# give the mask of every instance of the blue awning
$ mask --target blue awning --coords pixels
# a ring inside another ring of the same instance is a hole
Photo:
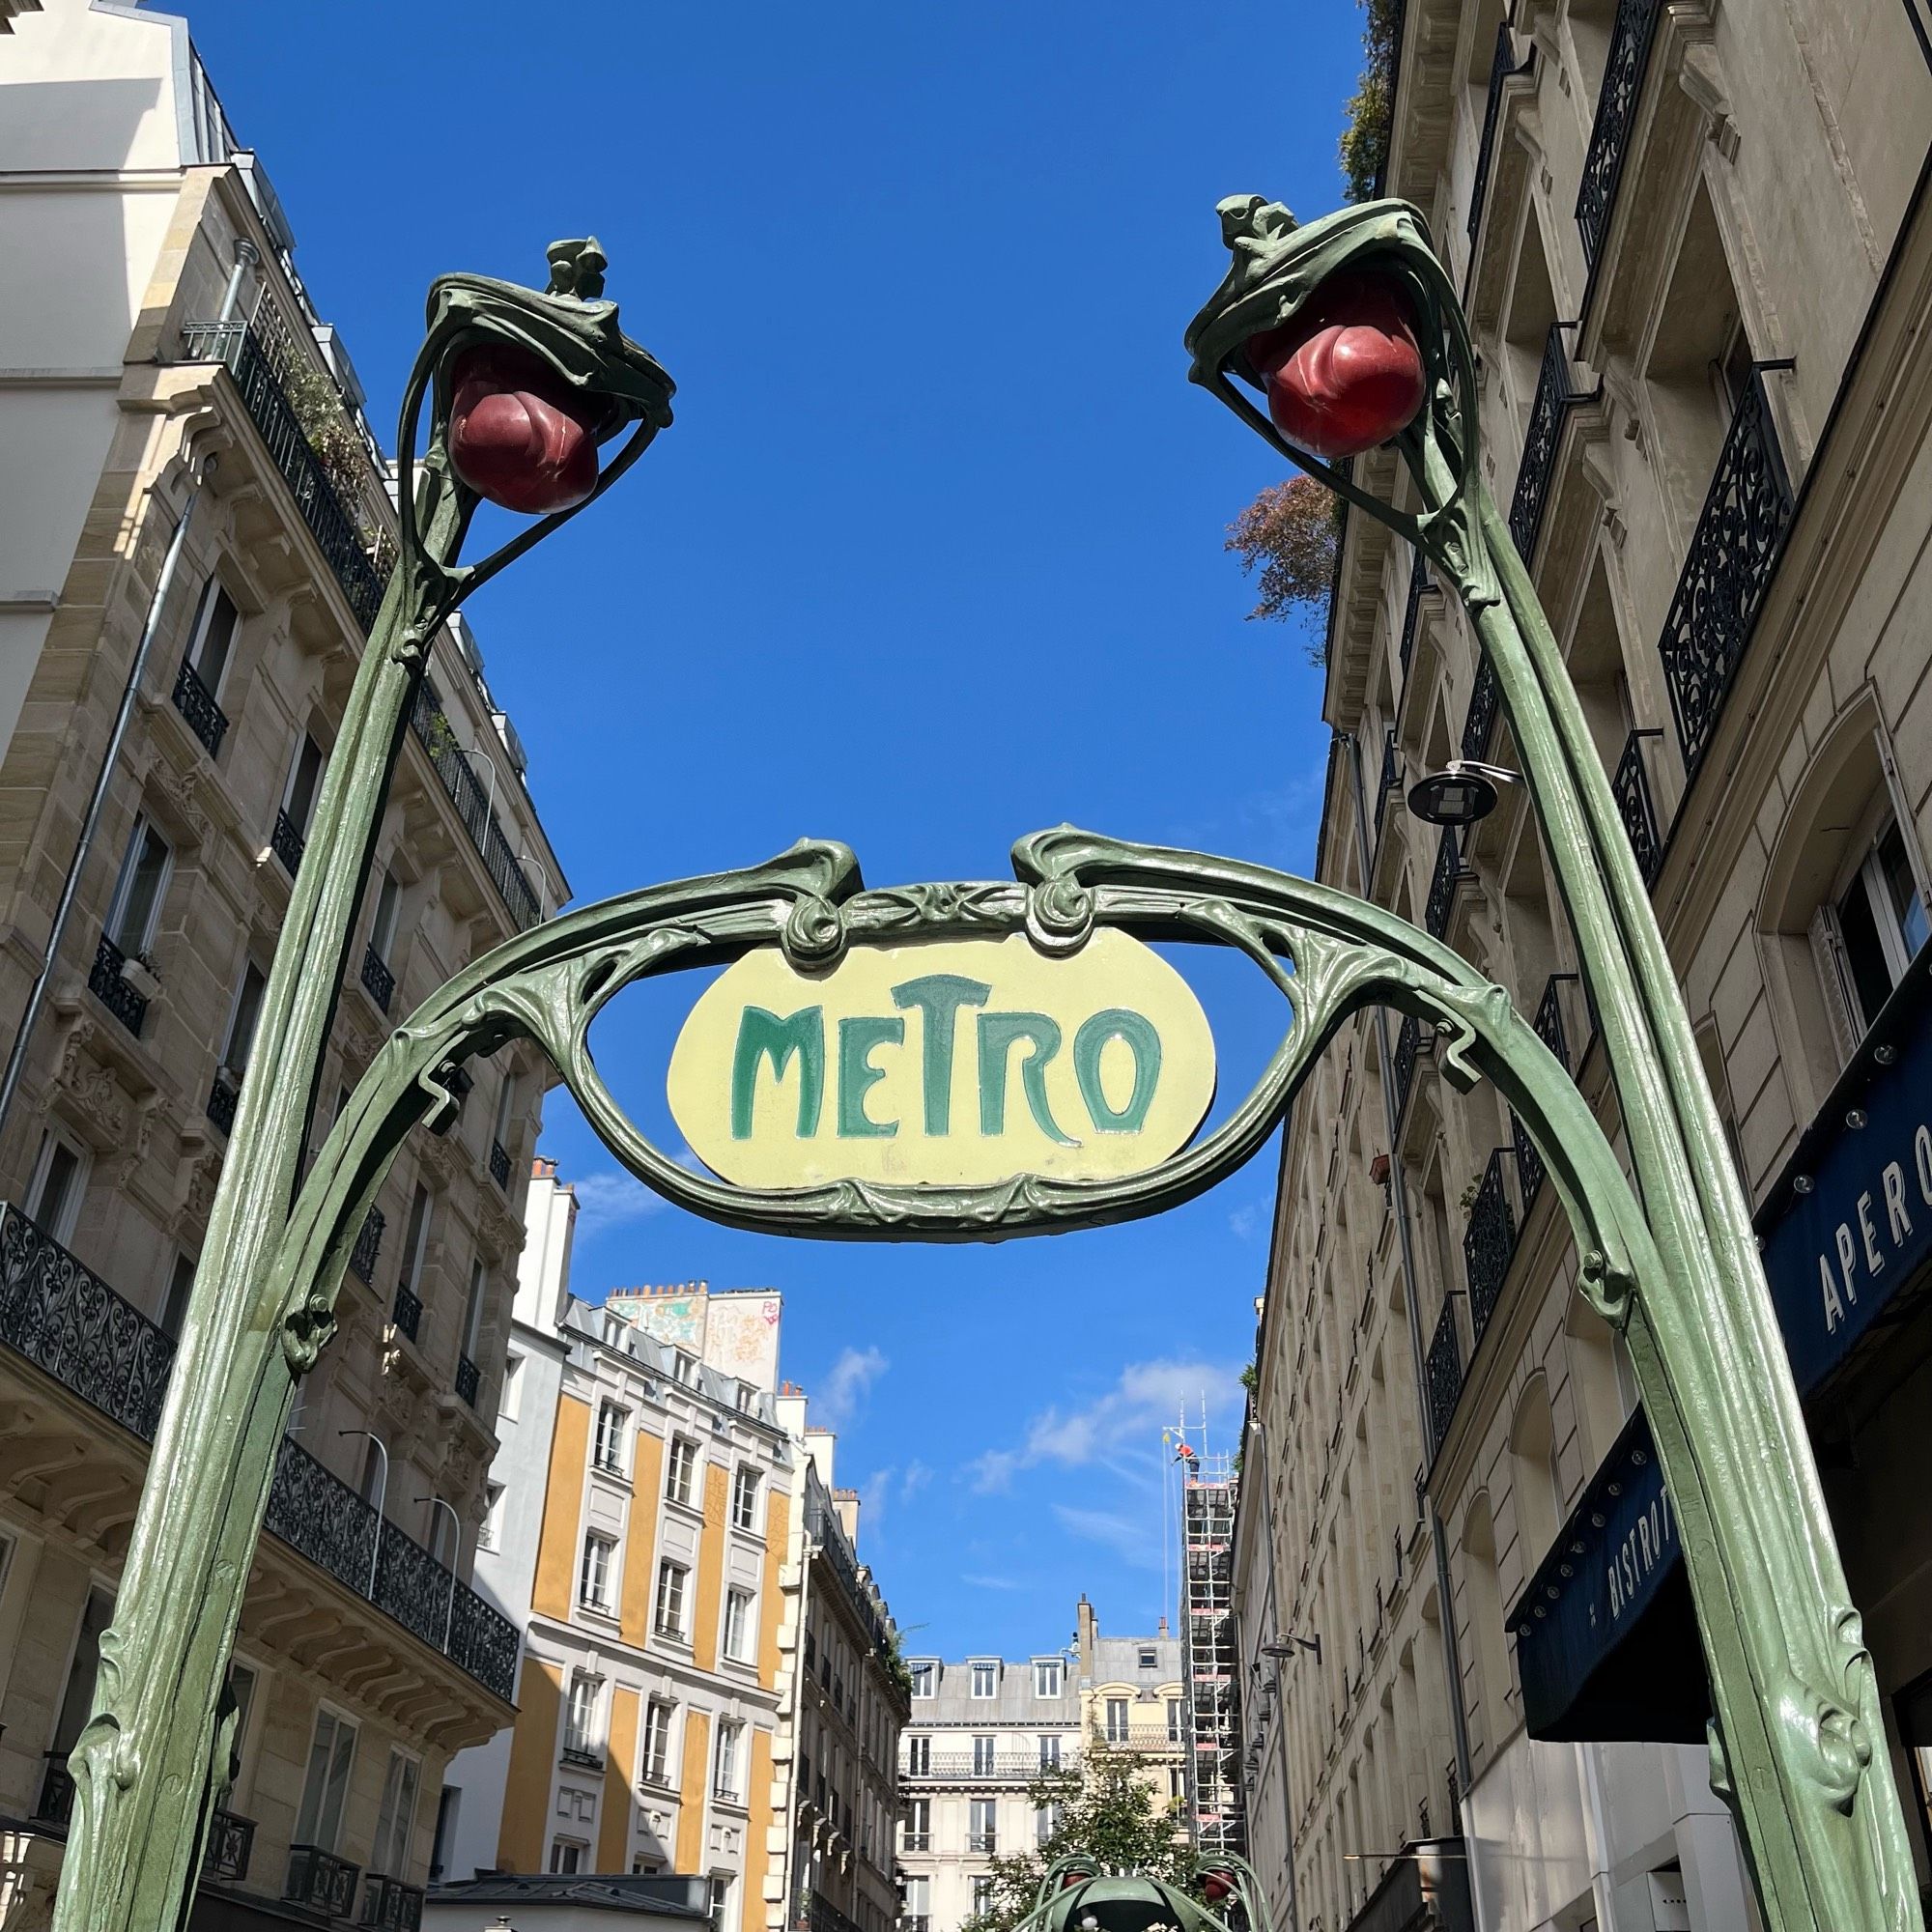
[[[1922,1293],[1932,1259],[1932,948],[1923,949],[1798,1148],[1756,1217],[1766,1271],[1801,1398],[1816,1401],[1870,1331],[1897,1320]],[[1647,1420],[1635,1411],[1511,1614],[1529,1735],[1548,1741],[1701,1742],[1710,1712],[1709,1691],[1673,1509],[1663,1489]]]

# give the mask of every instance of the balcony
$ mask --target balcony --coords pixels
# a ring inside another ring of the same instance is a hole
[[[399,1283],[392,1310],[392,1321],[396,1329],[413,1343],[418,1341],[423,1305],[420,1299],[407,1283]]]
[[[394,1878],[371,1873],[364,1882],[361,1916],[358,1922],[361,1926],[383,1928],[383,1932],[420,1932],[424,1892]]]
[[[74,1797],[74,1781],[68,1768],[68,1755],[64,1752],[47,1752],[45,1756],[45,1768],[40,1796],[35,1807],[35,1821],[64,1829],[70,1824]]]
[[[1516,1248],[1519,1230],[1506,1186],[1504,1165],[1512,1151],[1498,1148],[1492,1152],[1471,1205],[1463,1242],[1472,1332],[1478,1344],[1494,1310]]]
[[[1422,595],[1430,587],[1424,563],[1419,552],[1412,554],[1408,587],[1399,649],[1400,666],[1406,680],[1410,666],[1419,619],[1419,608]]]
[[[362,986],[384,1015],[388,1013],[395,987],[395,977],[373,944],[368,944],[365,949],[359,976]]]
[[[1376,838],[1379,841],[1388,798],[1401,786],[1402,777],[1396,731],[1392,725],[1385,729],[1384,746],[1374,815]]]
[[[1546,1176],[1546,1169],[1542,1157],[1520,1118],[1511,1113],[1511,1151],[1516,1162],[1519,1179],[1522,1216],[1526,1220],[1540,1191]]]
[[[1492,659],[1485,651],[1480,658],[1461,743],[1461,754],[1465,759],[1481,761],[1487,758],[1500,706],[1500,688]]]
[[[265,1525],[279,1541],[375,1606],[500,1699],[513,1699],[518,1645],[516,1628],[288,1436],[279,1446]],[[11,1205],[0,1204],[0,1341],[142,1441],[153,1441],[176,1348],[165,1334]]]
[[[498,1188],[507,1193],[511,1185],[512,1166],[510,1156],[500,1144],[493,1139],[488,1161],[490,1175]]]
[[[292,880],[298,874],[305,848],[305,834],[295,825],[285,810],[278,809],[269,846]]]
[[[373,1204],[368,1210],[350,1256],[349,1268],[365,1284],[372,1287],[386,1217]]]
[[[564,1743],[560,1752],[560,1761],[563,1765],[600,1773],[604,1768],[605,1760],[601,1753],[582,1743]]]
[[[96,958],[88,979],[89,988],[116,1019],[134,1037],[140,1037],[148,1006],[147,999],[122,978],[128,956],[103,933],[99,942]]]
[[[1662,0],[1619,0],[1602,86],[1575,210],[1587,267],[1593,274],[1609,227],[1657,25],[1662,11]]]
[[[809,1899],[807,1932],[860,1932],[860,1928],[849,1917],[814,1890]]]
[[[1688,553],[1659,645],[1689,782],[1700,766],[1776,567],[1794,510],[1794,495],[1769,408],[1763,374],[1789,363],[1757,364],[1730,425]]]
[[[1569,412],[1582,397],[1571,383],[1569,360],[1561,339],[1565,324],[1553,324],[1548,332],[1508,517],[1510,534],[1526,569],[1531,563]]]
[[[216,757],[230,723],[191,664],[184,661],[179,668],[172,694],[173,704],[212,758]]]
[[[386,583],[387,569],[380,569],[309,440],[282,386],[265,344],[244,322],[190,323],[183,328],[184,352],[189,360],[220,362],[226,367],[276,469],[287,484],[296,506],[365,633],[373,626]]]
[[[467,1355],[459,1355],[453,1382],[454,1392],[472,1408],[476,1406],[480,1382],[480,1372],[475,1362]]]
[[[1464,874],[1461,862],[1459,837],[1456,827],[1444,826],[1441,832],[1436,859],[1425,908],[1425,925],[1430,935],[1440,941],[1445,935],[1458,883]]]
[[[1533,1030],[1567,1072],[1574,1076],[1577,1066],[1570,1045],[1564,1015],[1561,988],[1565,983],[1577,983],[1577,976],[1571,974],[1552,974],[1547,981],[1533,1018]]]
[[[901,1767],[900,1776],[905,1779],[962,1786],[994,1783],[1027,1784],[1046,1773],[1077,1770],[1081,1754],[1075,1749],[1065,1749],[1059,1763],[1043,1763],[1035,1747],[997,1750],[989,1755],[972,1751],[931,1752],[923,1765]]]
[[[202,1869],[204,1876],[237,1882],[246,1878],[250,1862],[255,1821],[216,1808],[212,1814]]]
[[[346,1918],[352,1911],[360,1868],[314,1845],[292,1845],[283,1896],[331,1918]]]
[[[998,1834],[996,1831],[969,1832],[966,1838],[969,1853],[993,1855],[998,1852]]]
[[[1392,1055],[1391,1065],[1395,1094],[1396,1121],[1399,1127],[1406,1108],[1420,1044],[1421,1023],[1414,1015],[1404,1017]]]
[[[1463,1381],[1463,1366],[1452,1300],[1445,1298],[1427,1355],[1425,1369],[1431,1431],[1431,1453],[1438,1451],[1453,1418]]]
[[[412,729],[424,750],[518,929],[526,930],[542,917],[541,905],[490,806],[489,796],[457,741],[435,685],[426,677],[419,687],[411,720]]]
[[[1467,234],[1472,242],[1480,230],[1493,156],[1493,149],[1505,81],[1513,76],[1528,74],[1536,62],[1534,43],[1520,66],[1515,62],[1513,37],[1507,21],[1498,27],[1496,44],[1493,53],[1467,219]]]
[[[1663,854],[1643,751],[1644,740],[1659,738],[1662,733],[1653,729],[1631,732],[1610,782],[1613,796],[1646,888],[1654,886]]]
[[[239,1085],[229,1079],[225,1070],[218,1070],[213,1080],[205,1111],[207,1117],[225,1136],[232,1133],[239,1098]]]

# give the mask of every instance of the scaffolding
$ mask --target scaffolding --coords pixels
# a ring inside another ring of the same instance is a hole
[[[1234,1523],[1237,1478],[1227,1456],[1209,1457],[1182,1442],[1178,1459],[1180,1471],[1180,1616],[1184,1646],[1188,1824],[1197,1848],[1245,1854],[1246,1836],[1240,1772],[1240,1724],[1236,1643],[1231,1599]]]

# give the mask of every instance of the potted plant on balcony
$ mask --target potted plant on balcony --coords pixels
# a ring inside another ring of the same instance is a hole
[[[158,998],[161,991],[161,984],[154,970],[152,958],[144,951],[125,957],[119,970],[119,980],[143,1000],[151,1002]]]

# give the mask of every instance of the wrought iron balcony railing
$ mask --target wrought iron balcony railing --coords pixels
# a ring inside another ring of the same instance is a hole
[[[245,1879],[249,1866],[256,1825],[254,1821],[221,1809],[216,1809],[212,1813],[203,1867],[204,1876],[233,1881]]]
[[[1481,656],[1472,689],[1461,743],[1463,758],[1480,761],[1487,758],[1496,720],[1501,709],[1499,681],[1486,650]]]
[[[1399,649],[1400,667],[1406,679],[1411,662],[1419,619],[1421,595],[1430,587],[1425,565],[1420,554],[1412,554],[1410,574]]]
[[[1374,813],[1375,834],[1379,841],[1388,797],[1401,785],[1402,778],[1396,730],[1392,725],[1385,728],[1383,753]]]
[[[854,1920],[818,1892],[814,1891],[810,1894],[808,1910],[808,1932],[861,1932]]]
[[[305,848],[305,835],[292,820],[285,810],[278,808],[270,843],[270,849],[292,879],[298,873]]]
[[[1466,234],[1473,242],[1480,228],[1493,158],[1494,139],[1500,112],[1504,83],[1510,77],[1530,73],[1535,64],[1535,47],[1533,42],[1520,66],[1515,61],[1513,36],[1507,21],[1498,26],[1472,187]]]
[[[350,1916],[361,1868],[315,1845],[292,1845],[283,1896],[287,1899],[310,1907],[330,1919]]]
[[[512,1166],[510,1156],[501,1144],[493,1139],[489,1155],[489,1171],[497,1187],[507,1193],[511,1185]]]
[[[565,1743],[561,1747],[560,1760],[563,1764],[593,1771],[602,1771],[605,1762],[602,1753],[582,1744]]]
[[[1463,1380],[1463,1363],[1452,1300],[1445,1298],[1428,1351],[1425,1368],[1430,1420],[1432,1455],[1438,1450],[1449,1429],[1461,1392]]]
[[[1570,1046],[1563,1013],[1560,988],[1563,983],[1576,981],[1577,976],[1570,974],[1551,974],[1548,980],[1534,1014],[1533,1028],[1539,1037],[1563,1066],[1565,1071],[1574,1075],[1576,1068]]]
[[[1520,1118],[1511,1113],[1512,1151],[1516,1162],[1520,1184],[1522,1213],[1525,1221],[1540,1191],[1546,1176],[1546,1169],[1541,1156]]]
[[[920,1769],[908,1763],[900,1768],[900,1778],[910,1781],[965,1785],[993,1782],[1025,1784],[1053,1770],[1076,1771],[1081,1760],[1078,1748],[1065,1747],[1057,1763],[1045,1763],[1034,1748],[1007,1748],[988,1753],[971,1751],[930,1752]]]
[[[131,1035],[137,1037],[141,1035],[149,1001],[121,977],[128,958],[109,937],[102,933],[98,945],[97,955],[88,979],[88,987]]]
[[[362,1597],[506,1702],[513,1697],[519,1638],[515,1627],[292,1439],[282,1438],[265,1524],[281,1542]],[[164,1333],[10,1204],[0,1203],[0,1341],[142,1440],[153,1441],[176,1347]]]
[[[1492,1150],[1471,1206],[1463,1242],[1472,1332],[1478,1344],[1493,1312],[1516,1249],[1519,1229],[1508,1195],[1504,1168],[1510,1150]]]
[[[394,1326],[412,1342],[418,1341],[423,1303],[407,1283],[399,1283],[391,1316]]]
[[[185,660],[179,668],[172,694],[173,704],[212,758],[217,756],[229,723],[213,696],[193,667]]]
[[[68,1754],[64,1752],[47,1752],[41,1793],[35,1808],[35,1821],[63,1828],[71,1822],[74,1794],[74,1782],[68,1767]]]
[[[183,329],[185,355],[191,360],[218,361],[226,366],[276,469],[288,486],[297,508],[365,633],[374,625],[388,575],[370,555],[355,523],[338,496],[284,391],[263,343],[244,322],[188,323]]]
[[[373,1284],[383,1236],[385,1226],[385,1218],[380,1209],[372,1205],[368,1210],[350,1256],[349,1267],[366,1286]]]
[[[1561,338],[1567,324],[1555,323],[1548,331],[1507,522],[1514,544],[1526,567],[1531,563],[1556,465],[1565,421],[1581,395],[1572,384],[1569,359]]]
[[[360,1926],[381,1928],[381,1932],[420,1932],[424,1894],[421,1889],[386,1876],[370,1873],[364,1881]]]
[[[1611,218],[1662,0],[1619,0],[1602,86],[1575,210],[1587,267],[1594,271]]]
[[[372,943],[365,947],[360,972],[360,983],[385,1015],[389,1010],[395,987],[394,974]]]
[[[519,930],[527,930],[541,918],[541,904],[490,805],[489,796],[457,742],[435,685],[426,677],[419,687],[411,720],[412,731],[426,752],[444,789]]]
[[[1398,1127],[1406,1112],[1420,1044],[1420,1021],[1412,1015],[1406,1016],[1399,1031],[1393,1051],[1391,1068],[1394,1080],[1396,1116]]]
[[[480,1373],[476,1363],[466,1354],[459,1356],[453,1382],[454,1392],[473,1408],[476,1405],[480,1381]]]
[[[1706,753],[1723,704],[1775,573],[1794,510],[1794,495],[1772,416],[1763,377],[1767,370],[1791,366],[1788,362],[1756,364],[1731,422],[1697,523],[1659,644],[1688,781],[1694,777]]]
[[[205,1111],[208,1119],[225,1135],[232,1133],[239,1098],[239,1086],[229,1079],[225,1071],[218,1069],[213,1080]]]
[[[1425,926],[1431,935],[1439,940],[1445,935],[1458,883],[1463,875],[1458,831],[1454,826],[1443,826],[1425,909]]]
[[[1643,752],[1643,742],[1662,735],[1655,729],[1632,731],[1611,781],[1613,796],[1646,886],[1654,885],[1663,853]]]

